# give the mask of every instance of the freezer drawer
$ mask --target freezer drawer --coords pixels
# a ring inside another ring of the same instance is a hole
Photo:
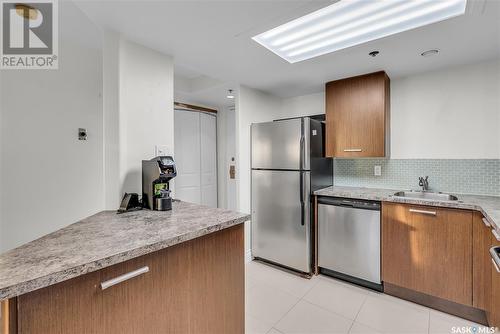
[[[318,206],[318,263],[319,267],[377,284],[381,284],[380,253],[380,209],[376,210],[337,205],[320,204]]]
[[[296,270],[309,273],[311,269],[310,221],[310,172],[288,171],[252,170],[252,241],[252,255]]]

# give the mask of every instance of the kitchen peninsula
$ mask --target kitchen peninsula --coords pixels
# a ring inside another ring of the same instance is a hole
[[[244,333],[244,247],[243,223],[250,219],[250,215],[183,202],[173,202],[173,211],[163,212],[146,210],[117,214],[113,211],[104,211],[0,255],[0,300],[2,304],[2,333],[236,333]]]

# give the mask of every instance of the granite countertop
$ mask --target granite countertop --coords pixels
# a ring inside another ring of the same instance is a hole
[[[250,219],[250,215],[183,202],[175,201],[172,211],[158,211],[142,210],[117,215],[115,211],[103,211],[59,230],[0,255],[0,300],[11,298],[131,259],[227,228],[243,223]]]
[[[397,197],[392,196],[394,193],[401,190],[351,187],[344,187],[333,186],[315,191],[314,194],[320,196],[339,197],[380,201],[401,203],[442,207],[474,210],[479,211],[483,214],[496,230],[500,232],[500,197],[459,194],[453,194],[458,197],[459,201],[440,201],[424,199],[417,199]]]

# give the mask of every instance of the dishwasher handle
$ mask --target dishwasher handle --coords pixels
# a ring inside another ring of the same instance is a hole
[[[344,198],[328,197],[318,197],[318,204],[331,205],[335,206],[348,207],[352,208],[359,209],[371,210],[380,211],[381,207],[380,202],[366,200],[348,199]]]

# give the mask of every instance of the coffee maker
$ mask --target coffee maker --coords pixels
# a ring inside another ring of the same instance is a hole
[[[142,199],[143,203],[143,207],[147,209],[163,211],[172,209],[172,199],[170,195],[169,181],[177,175],[175,162],[171,156],[159,156],[149,160],[142,160],[142,189],[143,195]]]

